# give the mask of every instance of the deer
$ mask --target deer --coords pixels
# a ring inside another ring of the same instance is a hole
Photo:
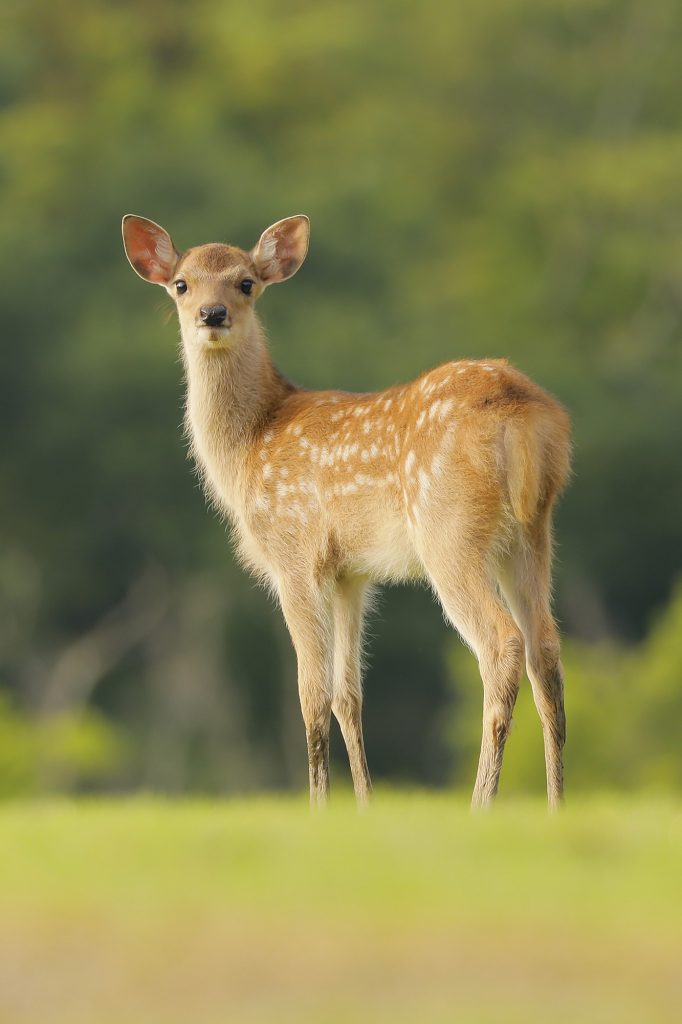
[[[186,386],[185,424],[191,452],[208,497],[230,524],[240,561],[277,597],[296,653],[299,700],[306,734],[311,805],[325,805],[329,790],[329,733],[332,713],[338,721],[346,747],[358,806],[365,806],[372,791],[362,731],[363,624],[377,586],[413,581],[430,585],[448,621],[476,656],[483,686],[482,736],[472,807],[487,807],[497,792],[504,750],[525,665],[543,732],[548,804],[553,810],[562,802],[565,720],[559,634],[551,609],[552,513],[570,472],[570,419],[561,403],[504,359],[459,359],[429,370],[413,381],[372,393],[306,389],[291,382],[274,366],[255,304],[267,287],[293,277],[308,254],[310,227],[307,215],[290,216],[268,227],[251,250],[214,242],[179,251],[166,230],[148,218],[127,214],[122,225],[125,252],[134,271],[146,281],[162,286],[177,306]]]

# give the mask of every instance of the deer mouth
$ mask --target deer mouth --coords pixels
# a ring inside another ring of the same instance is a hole
[[[214,326],[203,324],[197,325],[197,340],[199,344],[211,348],[218,348],[229,346],[231,332],[229,324],[218,325]]]

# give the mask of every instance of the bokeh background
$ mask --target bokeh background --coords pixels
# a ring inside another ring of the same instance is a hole
[[[0,795],[58,791],[236,792],[305,786],[304,736],[297,705],[294,656],[279,613],[235,564],[224,526],[205,506],[182,439],[182,383],[171,303],[133,275],[123,256],[119,220],[124,212],[141,213],[167,226],[179,247],[220,239],[249,247],[270,222],[300,211],[312,217],[312,246],[303,271],[260,303],[276,363],[301,385],[366,390],[392,385],[450,358],[506,356],[559,397],[575,417],[575,474],[557,521],[556,609],[565,637],[569,739],[566,753],[568,789],[682,789],[682,90],[680,86],[682,8],[676,0],[447,0],[344,2],[94,0],[4,0],[0,17],[0,274],[2,311],[0,393]],[[425,590],[394,590],[374,616],[366,688],[366,741],[375,780],[468,787],[478,744],[481,694],[476,667]],[[527,684],[520,699],[501,787],[505,792],[543,790],[541,739]],[[340,742],[334,734],[334,781],[348,779]]]

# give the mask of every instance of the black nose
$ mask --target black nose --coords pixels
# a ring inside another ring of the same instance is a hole
[[[223,305],[215,305],[209,306],[201,307],[199,311],[202,322],[208,326],[219,326],[223,324],[227,315],[227,308]]]

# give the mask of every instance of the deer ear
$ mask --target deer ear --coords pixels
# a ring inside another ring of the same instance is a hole
[[[297,215],[278,221],[264,231],[251,254],[261,281],[266,285],[288,279],[295,274],[302,264],[307,253],[309,241],[310,225],[308,217],[304,215]]]
[[[145,280],[165,286],[171,279],[180,254],[176,249],[168,233],[156,223],[145,218],[129,214],[123,217],[122,226],[123,239],[126,255],[135,272]]]

